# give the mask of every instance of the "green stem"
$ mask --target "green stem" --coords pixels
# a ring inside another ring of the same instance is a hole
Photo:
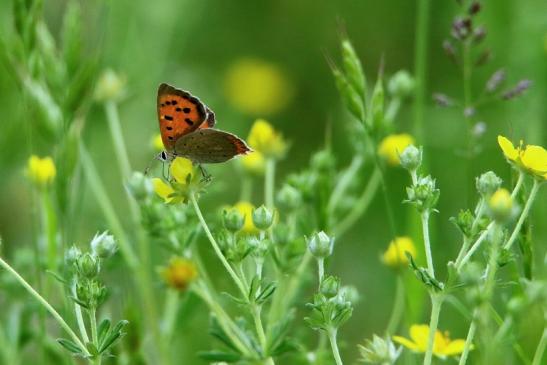
[[[273,210],[274,206],[274,195],[275,173],[275,167],[276,161],[269,157],[266,161],[264,189],[265,199],[265,206]]]
[[[425,210],[421,215],[422,228],[424,241],[424,245],[426,256],[427,261],[428,271],[432,278],[435,278],[435,275],[433,262],[431,248],[429,230],[429,218],[430,214],[429,210]]]
[[[317,258],[318,270],[318,284],[320,287],[324,277],[324,259],[322,258]]]
[[[504,246],[504,250],[509,250],[517,238],[523,224],[528,215],[534,200],[536,196],[540,186],[540,184],[537,179],[535,179],[529,196],[525,204],[524,208],[516,225],[508,241]]]
[[[178,292],[174,290],[170,290],[167,292],[167,296],[165,300],[165,307],[163,314],[162,327],[163,339],[169,344],[175,325],[180,301],[180,297]]]
[[[217,256],[233,280],[245,299],[248,294],[243,284],[223,254],[218,244],[212,234],[202,214],[196,199],[194,193],[190,193],[190,199],[200,223],[206,234]]]
[[[128,179],[131,173],[131,168],[121,127],[117,104],[113,101],[107,101],[104,105],[105,111],[116,156],[121,173],[124,180]]]
[[[397,278],[395,299],[393,309],[387,326],[386,333],[390,335],[396,332],[402,317],[404,311],[405,301],[405,292],[403,279],[401,274],[398,272]]]
[[[426,77],[427,67],[428,45],[429,18],[430,14],[430,0],[418,0],[417,19],[415,43],[415,70],[414,70],[416,82],[415,89],[414,114],[414,129],[417,139],[424,143],[425,139],[425,126],[424,115],[426,95]]]
[[[81,349],[83,354],[87,356],[90,355],[85,346],[76,334],[70,327],[58,312],[50,305],[48,301],[43,298],[27,281],[5,261],[0,257],[0,266],[10,273],[35,299],[49,312],[58,323],[67,333],[71,338]]]
[[[444,297],[442,294],[431,294],[431,299],[432,305],[430,322],[429,327],[429,332],[427,350],[425,354],[424,361],[423,365],[431,365],[434,345],[435,335],[437,330],[439,317]]]
[[[472,344],[476,330],[477,323],[476,323],[479,313],[477,309],[475,309],[472,318],[471,322],[466,339],[464,347],[464,349],[460,358],[459,365],[464,365],[466,364],[469,352],[471,350]]]
[[[338,346],[337,341],[337,329],[333,328],[332,328],[327,331],[327,334],[330,342],[332,353],[337,365],[343,365],[343,363],[340,355]]]
[[[356,155],[352,160],[350,165],[342,175],[339,179],[333,191],[329,200],[328,207],[329,211],[332,216],[340,200],[344,195],[347,189],[355,179],[355,176],[363,164],[364,160],[362,156]]]
[[[379,169],[375,168],[365,189],[353,206],[350,212],[338,223],[334,229],[334,234],[338,237],[342,236],[346,231],[352,227],[355,223],[369,207],[380,185],[381,179],[381,173]]]
[[[75,316],[81,336],[84,342],[85,343],[89,342],[89,339],[82,313],[82,309],[78,303],[74,303]],[[76,297],[76,285],[74,284],[71,288],[71,292],[74,297]]]
[[[116,237],[117,237],[120,250],[126,262],[131,269],[136,270],[139,266],[138,259],[131,246],[128,238],[121,224],[103,185],[98,174],[97,170],[86,149],[82,142],[80,144],[80,153],[82,166],[87,179],[87,181],[98,203],[101,208],[110,228]]]
[[[547,345],[547,327],[545,327],[541,338],[536,349],[533,359],[532,365],[540,365],[542,362],[544,352]]]
[[[253,185],[253,183],[252,178],[245,174],[242,179],[241,186],[240,197],[239,201],[245,201],[250,202],[252,197]]]
[[[98,348],[98,336],[97,327],[96,312],[96,308],[90,308],[88,312],[89,312],[89,317],[91,332],[92,340],[94,345]]]
[[[41,201],[43,228],[45,234],[47,246],[47,261],[48,269],[55,272],[57,268],[58,252],[58,245],[57,234],[58,230],[57,223],[57,217],[51,200],[50,191],[44,188],[41,192]]]

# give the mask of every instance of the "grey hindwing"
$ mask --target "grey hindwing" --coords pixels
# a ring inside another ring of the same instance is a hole
[[[175,148],[175,155],[185,157],[197,163],[221,163],[229,160],[237,155],[246,153],[249,149],[242,140],[233,134],[210,128],[208,129],[200,129],[179,138],[176,143]]]

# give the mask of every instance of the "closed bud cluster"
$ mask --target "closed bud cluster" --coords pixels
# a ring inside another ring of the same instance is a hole
[[[335,297],[338,293],[340,289],[340,279],[336,277],[332,276],[327,276],[329,277],[324,278],[320,284],[320,288],[319,289],[320,293],[324,295],[325,297],[330,298]]]
[[[277,201],[280,207],[291,210],[298,208],[302,202],[302,195],[299,190],[290,185],[286,184],[280,189],[277,195]]]
[[[401,154],[400,157],[401,166],[410,172],[415,171],[419,168],[422,162],[422,149],[418,148],[413,145],[409,145]]]
[[[388,83],[388,90],[391,95],[401,98],[404,98],[408,96],[413,92],[415,84],[415,80],[409,72],[405,70],[400,70],[394,74],[391,78]]]
[[[333,251],[334,242],[334,238],[329,237],[324,231],[315,234],[309,239],[308,244],[308,248],[311,254],[315,257],[319,259],[323,259],[331,255]]]
[[[433,209],[437,203],[439,197],[440,191],[436,187],[435,180],[430,177],[432,176],[428,176],[424,177],[420,177],[416,184],[411,187],[407,187],[407,194],[408,198],[407,202],[414,204],[420,213],[421,212],[428,211]]]
[[[139,172],[133,172],[127,183],[127,187],[132,196],[138,201],[141,201],[148,197],[152,195],[154,191],[153,185],[150,179],[146,178],[143,173]]]
[[[495,192],[499,189],[502,183],[502,179],[493,172],[489,171],[484,173],[476,179],[476,186],[477,190],[482,196],[486,198],[491,196]]]
[[[88,279],[93,279],[99,274],[100,270],[100,263],[99,258],[89,253],[85,253],[79,257],[76,263],[77,269],[78,274],[82,277]]]
[[[269,209],[263,205],[253,211],[252,216],[253,223],[255,227],[262,231],[266,230],[270,228],[273,222],[274,218],[274,213]]]
[[[222,215],[224,227],[231,232],[236,232],[242,229],[245,222],[244,216],[236,209],[227,209],[229,210],[224,210]]]
[[[116,253],[118,249],[118,247],[113,236],[108,234],[108,231],[103,232],[103,233],[95,235],[90,244],[93,253],[98,257],[102,259],[106,259],[110,257]]]

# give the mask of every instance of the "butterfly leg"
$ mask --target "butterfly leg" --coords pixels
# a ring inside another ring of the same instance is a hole
[[[203,166],[204,165],[200,164],[198,166],[200,170],[203,177],[202,180],[204,182],[210,182],[212,177],[206,170]]]
[[[166,172],[166,165],[168,165],[169,164],[163,161],[162,162],[162,174],[165,180],[170,181],[170,175],[169,170],[168,168]]]

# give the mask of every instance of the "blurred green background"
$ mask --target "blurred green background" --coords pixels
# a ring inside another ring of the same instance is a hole
[[[158,83],[166,82],[192,92],[216,112],[218,127],[246,137],[255,118],[267,118],[291,143],[289,156],[279,164],[278,183],[289,173],[304,168],[313,152],[324,146],[326,127],[330,124],[333,134],[333,146],[339,166],[345,166],[351,158],[347,140],[347,122],[351,117],[344,111],[323,53],[330,54],[336,61],[341,33],[349,36],[361,58],[369,79],[374,81],[382,56],[387,76],[402,68],[413,72],[416,2],[405,0],[368,1],[362,0],[318,1],[314,0],[240,1],[205,0],[197,1],[92,0],[81,2],[83,17],[82,47],[88,58],[98,58],[101,69],[111,68],[127,80],[127,96],[120,104],[122,126],[133,169],[143,171],[154,154],[150,139],[158,132],[155,101]],[[492,61],[476,70],[473,79],[473,93],[480,94],[488,77],[500,67],[507,71],[507,86],[525,78],[533,81],[532,87],[524,96],[509,102],[500,102],[480,110],[480,117],[488,126],[482,142],[483,151],[474,161],[473,176],[492,169],[508,184],[512,175],[496,143],[496,135],[503,134],[516,141],[522,138],[528,143],[547,145],[547,2],[540,0],[515,1],[486,1],[478,19],[489,30],[485,42],[492,51]],[[432,1],[428,37],[425,133],[417,142],[425,146],[429,171],[437,179],[441,192],[438,215],[433,218],[433,253],[441,274],[445,272],[445,262],[458,252],[460,239],[458,232],[448,219],[474,200],[458,150],[466,144],[466,128],[460,109],[441,109],[433,104],[430,95],[438,90],[460,100],[462,96],[462,79],[459,69],[443,54],[442,41],[449,37],[451,22],[459,10],[456,1]],[[354,358],[356,351],[354,344],[383,330],[391,309],[395,283],[393,273],[381,264],[379,257],[391,239],[382,196],[378,195],[368,212],[352,230],[339,241],[329,270],[341,276],[345,283],[355,285],[363,296],[351,320],[342,330],[342,352]],[[31,219],[34,203],[23,171],[30,154],[49,155],[54,152],[34,127],[28,103],[17,81],[4,65],[0,63],[0,143],[2,150],[0,157],[0,233],[4,241],[2,251],[9,256],[22,247],[32,247]],[[122,183],[113,157],[114,153],[102,108],[94,104],[86,121],[83,136],[117,209],[121,212],[127,209]],[[278,106],[246,110],[234,100],[234,93],[261,89],[229,76],[241,62],[275,70],[281,79],[281,99],[271,100]],[[196,301],[189,319],[180,324],[176,342],[185,358],[193,359],[195,351],[208,349],[211,340],[207,333],[207,309]],[[204,209],[210,216],[219,205],[237,203],[240,187],[233,177],[237,162],[209,168],[215,177],[215,185],[204,198]],[[391,169],[387,177],[392,206],[396,213],[400,234],[413,234],[410,210],[401,204],[409,176],[401,169]],[[108,228],[91,194],[85,193],[77,219],[79,240],[86,243],[98,229]],[[542,265],[547,239],[547,193],[542,188],[534,209],[533,220],[537,265]],[[45,1],[45,21],[55,37],[59,36],[66,1]],[[440,328],[450,330],[454,337],[464,337],[468,326],[450,306],[441,316]],[[414,132],[412,99],[403,106],[396,122],[398,131]],[[10,1],[1,1],[0,6],[0,32],[6,35],[13,31]],[[522,335],[537,340],[541,329],[530,322]],[[259,182],[255,204],[261,203]],[[224,274],[219,265],[217,272],[221,281]],[[418,319],[425,322],[428,308]],[[122,286],[128,278],[116,282]]]

